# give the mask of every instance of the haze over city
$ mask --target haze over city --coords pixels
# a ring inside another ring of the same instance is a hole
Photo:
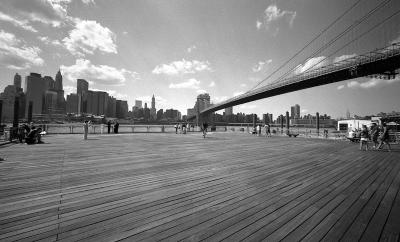
[[[250,90],[280,66],[356,1],[308,1],[304,0],[274,1],[182,1],[153,1],[43,0],[37,1],[3,0],[0,9],[0,90],[12,83],[16,71],[24,78],[32,72],[53,76],[60,69],[63,76],[65,95],[76,93],[77,79],[87,79],[92,90],[102,90],[119,99],[128,100],[129,110],[138,99],[151,105],[151,95],[155,95],[157,109],[175,108],[185,115],[188,108],[193,108],[197,95],[208,92],[214,104]],[[400,77],[394,79],[382,79],[374,77],[364,77],[295,92],[253,102],[234,107],[234,112],[257,113],[272,113],[275,117],[289,110],[292,105],[300,104],[303,114],[319,112],[327,113],[333,117],[344,117],[348,109],[352,114],[365,115],[399,110]],[[385,40],[388,45],[400,37],[398,18],[393,22],[391,31],[377,31],[368,36],[368,41],[351,45],[324,62],[326,64],[380,47]],[[361,9],[340,20],[336,29],[359,18],[380,1],[376,0],[364,0]],[[391,1],[368,25],[372,25],[398,7],[400,1]],[[319,59],[322,55],[301,62],[306,56],[301,56],[291,64],[299,72]],[[314,45],[315,49],[334,35],[333,31]],[[279,75],[263,82],[261,86],[274,81]],[[354,30],[349,39],[363,31]]]

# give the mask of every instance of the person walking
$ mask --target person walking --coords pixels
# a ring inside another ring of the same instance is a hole
[[[372,140],[373,144],[373,149],[377,149],[378,145],[379,128],[379,127],[376,123],[372,123],[371,129],[370,133],[371,132],[370,136]]]
[[[87,140],[88,134],[89,124],[88,120],[85,120],[84,123],[83,127],[84,131],[84,140]]]
[[[261,136],[261,126],[259,123],[257,126],[257,135],[260,136]]]
[[[108,134],[110,134],[111,126],[111,122],[109,119],[107,123],[107,128]]]
[[[208,123],[207,122],[203,122],[202,127],[203,131],[202,129],[203,133],[203,138],[205,138],[207,133]]]
[[[178,126],[179,125],[175,124],[174,127],[176,131],[176,135],[178,132]]]
[[[365,145],[365,151],[368,151],[368,147],[369,133],[367,128],[366,125],[362,125],[362,129],[360,135],[360,150],[362,150]]]
[[[387,144],[389,153],[391,151],[391,147],[389,143],[389,131],[387,126],[386,123],[382,123],[383,131],[380,137],[380,143],[377,149],[382,149],[382,147],[384,143]]]

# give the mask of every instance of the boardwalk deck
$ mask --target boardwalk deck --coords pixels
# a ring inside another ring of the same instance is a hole
[[[181,241],[240,241],[300,241],[341,240],[350,241],[399,241],[400,223],[400,146],[394,146],[392,152],[380,151],[360,152],[357,144],[340,141],[281,137],[267,138],[235,133],[214,133],[203,139],[199,133],[186,135],[164,134],[140,134],[92,136],[85,142],[80,135],[60,135],[45,137],[45,144],[37,145],[16,144],[0,147],[0,154],[7,159],[0,163],[0,241],[115,241],[119,240],[134,241]]]

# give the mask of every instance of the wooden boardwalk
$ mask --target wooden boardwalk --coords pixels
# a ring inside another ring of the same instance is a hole
[[[118,241],[180,241],[241,241],[322,241],[399,241],[400,223],[400,146],[394,146],[392,152],[380,151],[359,152],[357,144],[341,141],[280,137],[267,138],[235,133],[215,133],[204,139],[198,134],[180,135],[160,134],[140,134],[92,136],[85,142],[80,135],[58,135],[45,137],[45,144],[37,145],[16,144],[0,147],[0,155],[7,159],[0,163],[0,241]]]

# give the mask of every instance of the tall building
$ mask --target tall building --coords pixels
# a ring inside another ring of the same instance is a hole
[[[67,100],[66,111],[68,113],[72,113],[77,114],[78,112],[78,95],[76,94],[70,94],[67,96]]]
[[[196,112],[194,108],[190,108],[192,109],[187,109],[187,117],[192,117],[196,115]]]
[[[157,120],[162,120],[163,118],[163,113],[164,115],[163,110],[164,109],[159,109],[157,112]]]
[[[150,120],[154,121],[157,120],[157,115],[155,105],[155,98],[153,93],[151,104],[150,115]]]
[[[48,81],[41,77],[41,75],[37,73],[30,73],[30,75],[25,77],[25,92],[26,98],[25,117],[28,117],[28,111],[29,103],[31,102],[33,103],[32,110],[32,114],[35,115],[39,115],[43,114],[43,110],[45,97],[45,93],[48,88]]]
[[[226,116],[231,115],[233,115],[233,107],[227,107],[229,108],[225,108],[225,114]]]
[[[13,85],[9,85],[5,88],[3,93],[0,93],[0,98],[3,102],[2,109],[2,119],[0,122],[6,120],[10,121],[13,120],[14,116],[14,111],[15,99],[18,98],[19,108],[19,118],[23,118],[24,117],[25,105],[25,96],[22,90],[22,88],[19,88]]]
[[[77,85],[78,103],[78,114],[85,113],[87,112],[87,97],[88,89],[89,85],[87,81],[83,79],[77,79]]]
[[[107,104],[107,109],[106,116],[109,117],[117,117],[116,114],[116,101],[117,101],[114,97],[110,96],[108,99]]]
[[[63,90],[62,76],[60,70],[58,70],[58,71],[55,78],[55,84],[54,89],[57,90]]]
[[[142,101],[140,100],[135,100],[135,107],[139,108],[143,108],[142,105]]]
[[[297,104],[293,106],[291,106],[291,110],[290,117],[292,119],[296,119],[300,118],[300,106]]]
[[[14,77],[14,85],[18,90],[18,88],[21,89],[21,85],[22,81],[21,77],[17,72]]]

